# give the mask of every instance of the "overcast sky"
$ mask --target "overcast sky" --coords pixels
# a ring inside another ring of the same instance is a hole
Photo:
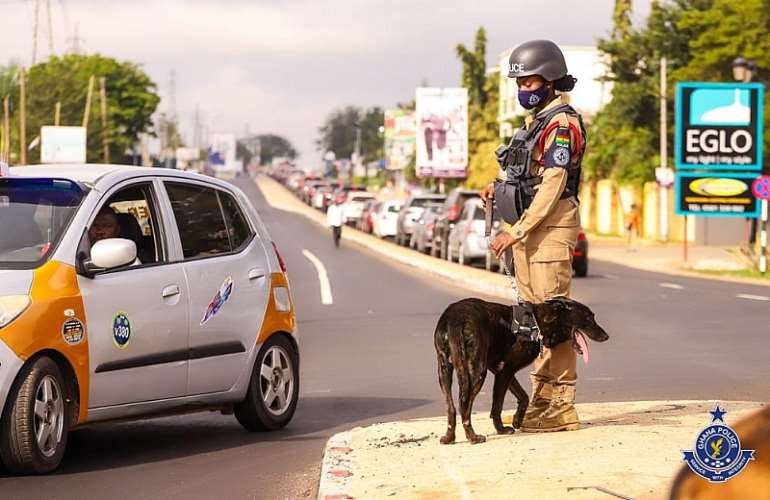
[[[613,0],[475,0],[131,0],[51,0],[54,50],[58,55],[70,47],[75,27],[78,23],[82,49],[140,63],[160,87],[164,99],[159,108],[166,111],[171,69],[176,72],[177,109],[187,141],[192,141],[192,124],[196,103],[213,131],[232,131],[242,136],[248,125],[251,132],[284,134],[302,153],[302,165],[313,166],[319,157],[314,144],[320,124],[332,109],[346,104],[388,107],[413,98],[415,88],[425,81],[434,86],[458,86],[461,69],[453,51],[458,42],[471,46],[478,26],[486,27],[488,35],[488,64],[495,64],[501,51],[530,38],[546,38],[565,45],[592,45],[610,31]],[[14,59],[28,65],[31,59],[34,0],[0,0],[0,64]],[[38,59],[49,56],[45,12],[42,8]],[[635,0],[635,18],[637,22],[649,13],[648,0]]]

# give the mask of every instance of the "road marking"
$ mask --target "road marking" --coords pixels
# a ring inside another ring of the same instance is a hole
[[[737,294],[736,297],[739,298],[751,300],[764,301],[770,301],[770,297],[758,295],[746,294]]]
[[[669,283],[663,282],[658,285],[661,287],[673,289],[681,289],[685,288],[681,285],[674,283]]]
[[[321,301],[322,305],[329,305],[333,304],[333,300],[331,287],[326,269],[322,262],[312,253],[308,249],[303,249],[302,253],[315,267],[317,271],[320,285]]]

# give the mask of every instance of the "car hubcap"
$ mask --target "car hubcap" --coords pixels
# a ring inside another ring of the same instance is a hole
[[[291,358],[285,350],[278,346],[274,346],[269,349],[264,357],[260,371],[260,383],[261,395],[267,411],[274,415],[279,416],[285,413],[291,403],[294,390],[294,379]]]
[[[64,407],[62,393],[56,380],[50,376],[45,376],[39,383],[35,394],[34,411],[34,429],[39,449],[44,456],[50,457],[55,454],[62,437],[64,426]]]

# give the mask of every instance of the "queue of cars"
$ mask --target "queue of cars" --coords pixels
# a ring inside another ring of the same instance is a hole
[[[307,174],[302,170],[284,170],[273,172],[273,177],[284,184],[306,203],[320,210],[326,210],[329,204],[338,200],[342,202],[342,210],[345,223],[362,231],[383,238],[392,238],[397,244],[410,247],[422,253],[466,265],[481,264],[488,270],[504,272],[504,268],[488,248],[485,236],[485,224],[484,211],[478,191],[457,188],[447,194],[427,193],[413,194],[404,199],[387,198],[367,192],[365,186],[330,180],[324,180],[317,176]],[[581,230],[573,256],[572,266],[576,276],[585,277],[588,271],[588,242],[585,234]],[[493,215],[492,238],[505,228],[496,211]]]
[[[217,410],[234,417],[249,431],[282,429],[292,418],[299,398],[299,355],[294,306],[283,259],[253,205],[238,188],[215,178],[177,170],[128,166],[75,164],[10,168],[10,176],[0,176],[0,260],[0,458],[6,471],[17,473],[45,473],[56,469],[64,456],[69,430],[94,423],[190,411]]]

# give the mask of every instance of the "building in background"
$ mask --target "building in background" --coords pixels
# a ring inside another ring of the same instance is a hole
[[[417,128],[416,143],[416,169],[418,177],[457,178],[467,177],[468,159],[468,94],[466,88],[418,88],[416,92],[416,124]]]
[[[588,46],[565,46],[561,48],[564,54],[569,73],[578,80],[574,90],[566,94],[569,103],[589,121],[610,99],[612,87],[611,82],[600,81],[607,71],[605,57],[596,47]],[[513,127],[511,122],[524,115],[526,110],[519,105],[517,98],[517,88],[515,79],[508,78],[508,71],[509,57],[513,47],[500,54],[499,64],[500,82],[499,90],[500,94],[498,121],[500,125],[500,137],[505,138],[513,136]]]

